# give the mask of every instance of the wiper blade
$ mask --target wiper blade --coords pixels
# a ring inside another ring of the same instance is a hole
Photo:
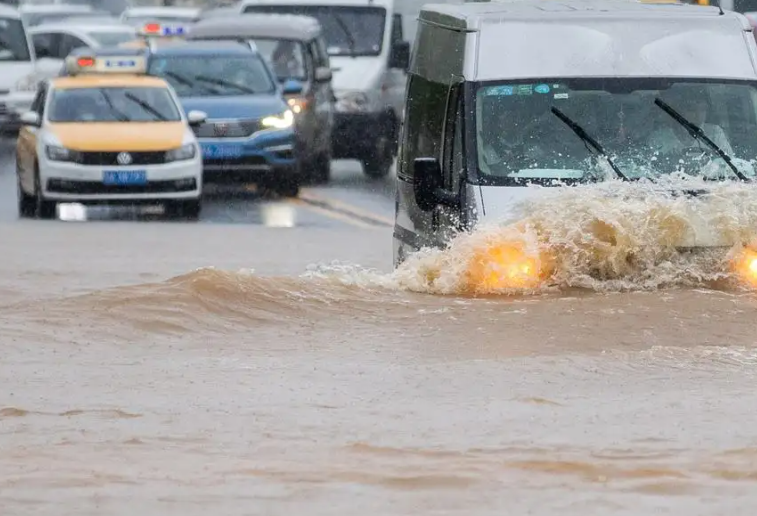
[[[194,77],[194,79],[216,85],[235,88],[246,93],[253,94],[258,93],[253,89],[230,82],[215,78],[199,75]]]
[[[356,42],[353,35],[340,15],[334,13],[334,19],[337,24],[344,33],[348,41],[350,48],[350,54],[354,57],[356,53]]]
[[[593,147],[596,153],[604,157],[607,162],[619,178],[625,181],[629,181],[629,178],[618,168],[599,143],[586,132],[583,128],[557,108],[552,106],[551,111],[577,135],[585,144],[587,143]]]
[[[124,93],[124,97],[136,103],[146,111],[154,115],[157,119],[165,122],[168,118],[158,111],[152,106],[130,93]]]
[[[700,127],[688,120],[668,104],[659,98],[656,98],[654,103],[664,111],[672,118],[687,130],[693,138],[703,141],[722,158],[733,171],[738,178],[743,181],[749,181],[749,178],[738,169],[732,161],[731,157],[726,153],[713,141],[708,137]]]
[[[102,89],[99,90],[105,100],[111,110],[116,116],[118,120],[126,122],[131,121],[131,118],[121,111],[116,108],[113,103],[109,95],[105,93],[106,92]]]
[[[190,88],[193,88],[198,85],[198,84],[181,74],[175,72],[169,71],[163,71],[162,73],[168,77],[175,79],[178,82]],[[199,85],[202,89],[208,92],[212,93],[216,93],[215,91],[205,86]]]

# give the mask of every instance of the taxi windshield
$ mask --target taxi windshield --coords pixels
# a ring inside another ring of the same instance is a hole
[[[476,161],[482,183],[497,185],[513,185],[559,180],[586,182],[602,180],[613,174],[625,179],[656,178],[676,171],[713,180],[754,178],[757,158],[757,83],[747,81],[614,78],[610,79],[579,79],[478,84],[475,96]]]
[[[166,87],[88,87],[90,88],[69,88],[53,90],[49,108],[48,121],[55,123],[78,122],[176,122],[181,121],[181,113]]]
[[[149,73],[163,78],[171,84],[180,97],[199,96],[233,96],[257,94],[270,94],[276,92],[276,86],[265,64],[259,56],[250,53],[242,55],[197,55],[155,56],[150,60]]]

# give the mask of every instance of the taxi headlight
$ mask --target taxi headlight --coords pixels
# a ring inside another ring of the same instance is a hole
[[[67,162],[78,162],[81,156],[80,152],[58,146],[48,145],[45,147],[47,158],[52,161]]]
[[[264,127],[278,129],[285,129],[290,128],[293,124],[294,120],[294,116],[291,110],[288,110],[280,115],[276,116],[270,116],[266,117],[261,120],[261,125]]]
[[[178,148],[167,151],[165,155],[165,162],[167,163],[176,161],[189,160],[194,158],[196,153],[195,144],[187,144]]]
[[[39,80],[35,75],[28,75],[18,80],[15,84],[14,89],[20,92],[36,92],[38,88],[38,84]]]

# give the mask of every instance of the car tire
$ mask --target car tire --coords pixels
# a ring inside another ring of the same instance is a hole
[[[34,216],[38,219],[47,220],[56,219],[56,214],[57,202],[45,199],[42,191],[40,175],[38,168],[35,167],[35,174],[34,178],[35,186],[35,203]]]
[[[294,180],[288,180],[278,184],[274,187],[274,191],[280,196],[286,198],[295,198],[299,196],[300,190],[300,186],[298,181]]]
[[[201,199],[193,199],[191,200],[185,200],[167,201],[165,204],[165,214],[170,218],[179,218],[191,220],[199,220],[202,210],[202,204]]]
[[[21,218],[32,218],[35,216],[36,206],[36,199],[34,195],[29,195],[24,192],[21,185],[19,166],[17,164],[17,188],[18,210],[18,216]]]
[[[381,179],[388,175],[393,162],[392,140],[386,133],[385,129],[377,140],[374,148],[370,156],[365,157],[362,161],[364,172],[370,179]]]
[[[317,185],[322,184],[326,184],[330,181],[331,167],[331,155],[327,152],[323,152],[314,159],[311,166],[310,176],[313,183]]]

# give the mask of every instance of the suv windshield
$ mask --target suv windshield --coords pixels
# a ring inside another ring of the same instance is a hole
[[[735,179],[741,176],[754,178],[757,152],[757,83],[744,81],[661,79],[579,79],[479,84],[476,89],[476,150],[478,170],[483,182],[490,184],[515,185],[542,180],[598,181],[608,177],[607,167],[602,167],[603,158],[596,159],[598,152],[581,133],[598,143],[624,177],[631,179],[655,178],[678,171],[708,179]]]
[[[300,41],[269,39],[254,39],[249,40],[256,45],[258,51],[268,63],[276,75],[278,79],[282,81],[288,79],[306,80],[307,76],[307,68],[305,60],[305,53],[304,46]]]
[[[15,61],[30,61],[31,59],[28,42],[21,20],[10,18],[0,18],[0,62]]]
[[[57,89],[53,91],[49,109],[48,121],[57,123],[78,122],[181,122],[181,113],[166,87],[101,87],[103,88],[81,88]]]
[[[291,14],[309,16],[318,20],[321,24],[329,55],[337,56],[342,55],[371,56],[379,55],[382,49],[386,12],[385,8],[377,7],[356,7],[301,5],[288,5],[249,5],[244,8],[244,13],[268,13]]]
[[[276,85],[261,57],[251,53],[247,55],[197,55],[155,56],[150,60],[149,73],[163,78],[170,83],[180,97],[197,96],[231,96],[257,94],[268,94],[276,92]]]

